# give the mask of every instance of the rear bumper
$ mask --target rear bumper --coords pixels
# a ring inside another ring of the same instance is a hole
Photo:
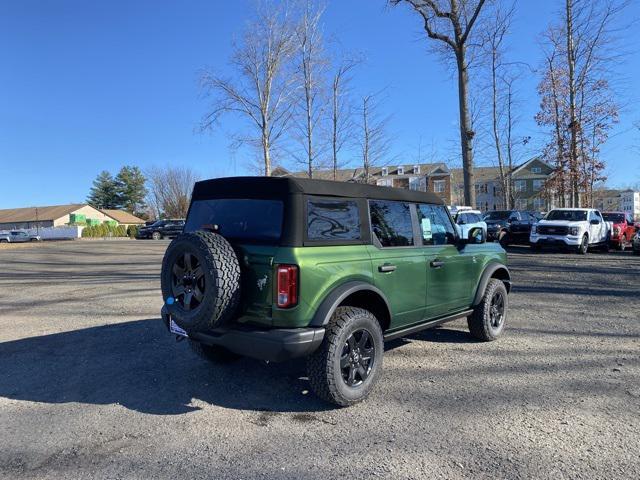
[[[242,326],[237,326],[233,328],[219,328],[205,332],[192,334],[190,338],[203,344],[221,346],[237,354],[261,360],[278,362],[309,355],[319,347],[324,337],[325,328],[260,329]],[[169,316],[163,306],[162,317],[165,325],[169,330]]]

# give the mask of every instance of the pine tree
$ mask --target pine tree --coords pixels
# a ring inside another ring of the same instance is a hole
[[[147,194],[147,190],[145,186],[146,180],[140,169],[135,166],[123,166],[120,170],[115,179],[115,183],[117,194],[118,206],[131,213],[142,212],[146,206],[144,201]]]
[[[118,208],[118,193],[115,180],[108,171],[102,171],[95,179],[89,195],[86,201],[92,206],[99,209],[111,209]]]

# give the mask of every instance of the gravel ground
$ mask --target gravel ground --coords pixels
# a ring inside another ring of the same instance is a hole
[[[470,338],[462,321],[387,345],[383,377],[369,400],[349,409],[334,409],[313,398],[299,363],[266,364],[246,359],[224,367],[213,367],[191,354],[185,342],[176,343],[160,324],[159,265],[167,242],[81,241],[0,250],[0,476],[4,478],[187,478],[243,479],[268,478],[312,479],[347,478],[526,478],[640,478],[640,258],[624,253],[578,255],[549,253],[531,254],[528,249],[513,249],[509,254],[514,283],[506,335],[495,343],[478,343]]]

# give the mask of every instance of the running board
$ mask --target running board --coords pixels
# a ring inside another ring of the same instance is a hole
[[[402,337],[408,336],[421,331],[432,328],[445,323],[470,316],[473,312],[473,310],[467,310],[455,314],[440,318],[416,325],[411,326],[400,330],[391,332],[384,335],[384,341],[393,340]]]

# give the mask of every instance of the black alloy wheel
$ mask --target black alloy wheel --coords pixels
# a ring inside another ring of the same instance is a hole
[[[504,320],[505,306],[505,302],[503,292],[500,290],[496,290],[493,295],[491,299],[490,308],[489,314],[490,324],[492,328],[497,329],[501,327]]]
[[[506,324],[508,307],[508,292],[504,283],[500,280],[496,278],[491,278],[486,287],[482,298],[479,304],[475,306],[473,313],[467,319],[469,329],[472,336],[477,339],[483,341],[492,341],[497,339],[503,332]]]
[[[175,300],[185,311],[189,311],[198,307],[203,301],[206,289],[206,285],[204,272],[195,255],[187,252],[177,258],[172,268],[172,280],[171,287],[173,296]]]
[[[361,329],[353,332],[347,339],[343,347],[340,359],[340,366],[343,380],[348,387],[358,387],[366,380],[371,372],[375,359],[375,346],[372,335],[366,329]]]

